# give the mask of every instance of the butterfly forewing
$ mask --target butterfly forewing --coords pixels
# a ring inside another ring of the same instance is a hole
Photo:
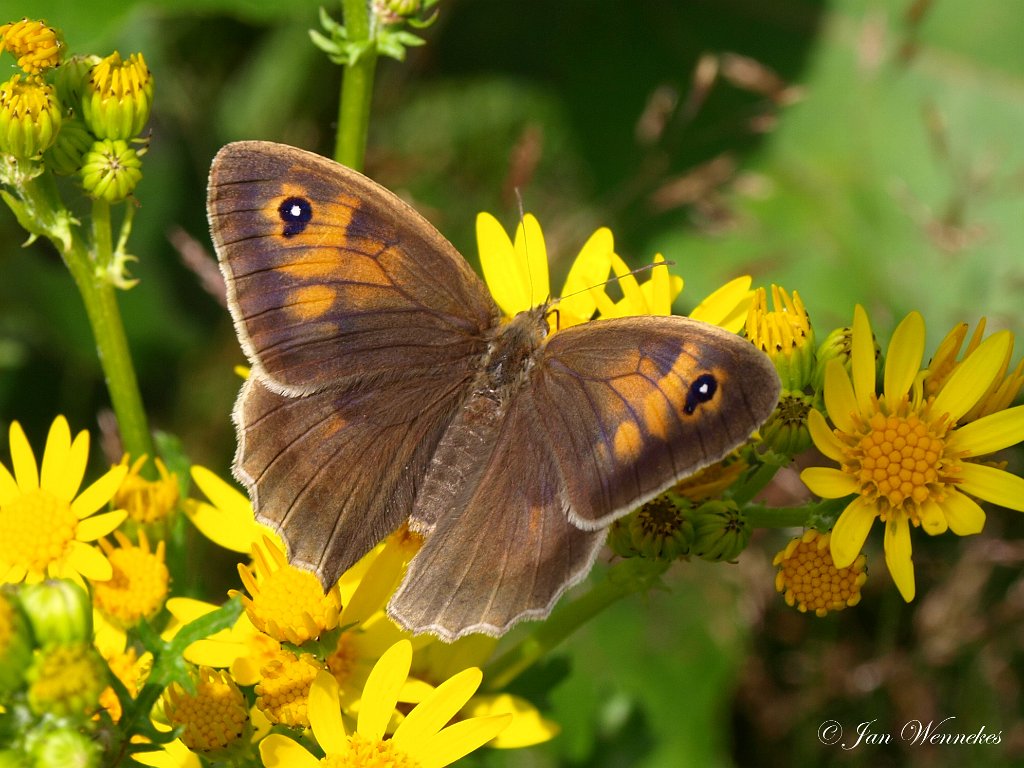
[[[719,459],[748,438],[751,431],[768,417],[777,401],[780,384],[771,362],[748,342],[722,329],[680,317],[629,317],[574,326],[551,336],[530,380],[539,421],[545,428],[571,504],[570,520],[586,529],[601,527],[668,487],[672,483]]]
[[[211,171],[208,205],[213,236],[227,284],[229,304],[242,344],[252,363],[264,373],[269,386],[291,395],[362,379],[410,378],[429,370],[460,362],[480,351],[480,334],[496,322],[498,311],[478,277],[454,248],[408,205],[362,175],[316,155],[292,148],[261,142],[241,142],[226,146],[215,158]]]

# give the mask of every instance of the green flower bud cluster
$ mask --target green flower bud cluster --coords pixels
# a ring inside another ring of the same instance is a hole
[[[689,516],[693,506],[689,500],[672,492],[666,492],[649,501],[630,514],[614,522],[610,528],[608,544],[621,557],[640,557],[670,561],[689,554],[694,534],[693,523]]]

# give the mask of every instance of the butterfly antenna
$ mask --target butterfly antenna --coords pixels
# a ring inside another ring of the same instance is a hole
[[[666,260],[663,261],[644,265],[630,270],[622,275],[616,275],[606,280],[559,297],[554,301],[559,301],[580,294],[585,293],[593,289],[617,282],[627,275],[631,275],[635,276],[649,270],[659,267],[675,266],[675,261]]]
[[[520,188],[517,185],[514,189],[516,199],[520,225],[523,231],[524,245],[530,293],[530,299],[531,305],[533,304],[534,288],[533,284],[531,264],[529,256],[529,241],[526,230],[524,206]]]

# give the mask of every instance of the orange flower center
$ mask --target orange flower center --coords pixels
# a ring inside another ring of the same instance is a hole
[[[918,411],[911,411],[908,399],[904,397],[893,413],[885,413],[884,401],[875,404],[880,409],[865,421],[860,435],[851,435],[852,445],[848,448],[844,470],[854,475],[860,483],[862,496],[877,503],[881,520],[886,520],[889,512],[901,511],[908,514],[913,523],[919,523],[918,506],[930,499],[940,501],[946,497],[945,487],[954,482],[960,463],[946,452],[946,435],[949,430],[944,418],[928,422]]]
[[[327,768],[381,768],[386,765],[390,768],[419,768],[419,761],[393,746],[393,742],[376,739],[367,739],[356,732],[348,737],[348,750],[343,754],[329,754],[319,762]]]
[[[189,694],[175,682],[164,692],[164,712],[173,726],[184,726],[180,738],[190,750],[206,754],[214,753],[231,748],[246,734],[249,723],[249,715],[243,694],[224,672],[201,668],[195,694]]]
[[[29,572],[44,572],[48,565],[61,559],[66,553],[77,532],[78,519],[68,503],[40,487],[20,495],[0,510],[0,563],[24,568]]]
[[[864,555],[859,555],[851,565],[843,569],[836,568],[829,549],[830,534],[823,535],[811,528],[801,538],[792,540],[786,549],[776,555],[773,564],[780,567],[776,575],[776,590],[782,592],[788,605],[797,607],[801,612],[812,611],[819,616],[857,604],[861,597],[861,588],[866,579]]]
[[[124,546],[106,550],[114,573],[109,581],[93,584],[94,599],[98,608],[119,626],[126,628],[133,626],[142,619],[155,615],[163,605],[167,597],[169,577],[168,570],[160,554],[150,552],[140,547]]]

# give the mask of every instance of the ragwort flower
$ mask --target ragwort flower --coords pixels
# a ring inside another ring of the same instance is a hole
[[[90,544],[113,531],[126,518],[123,510],[95,514],[110,501],[127,471],[127,467],[115,466],[79,494],[88,459],[89,435],[84,430],[73,439],[66,419],[59,415],[51,426],[40,468],[19,422],[12,422],[10,429],[10,448],[14,474],[0,463],[0,583],[38,582],[45,578],[70,578],[82,583],[82,577],[97,581],[111,579],[113,569],[106,557]]]
[[[901,594],[909,602],[916,594],[911,554],[910,526],[922,526],[931,536],[950,530],[961,536],[981,532],[986,517],[976,498],[1024,512],[1024,480],[978,459],[1024,439],[1024,406],[1003,410],[962,425],[961,420],[987,392],[1003,366],[1013,337],[1008,331],[997,332],[978,345],[946,379],[934,395],[925,396],[920,369],[925,343],[924,321],[917,312],[909,314],[894,331],[885,363],[883,391],[877,394],[873,338],[866,312],[856,307],[852,336],[851,378],[838,359],[830,361],[825,370],[825,404],[835,429],[830,429],[819,411],[812,412],[807,423],[816,446],[828,457],[840,463],[840,468],[815,467],[804,470],[800,477],[813,492],[826,499],[856,495],[837,520],[831,537],[831,551],[837,569],[848,567],[856,560],[876,517],[885,523],[884,547],[887,565]]]
[[[466,719],[447,725],[474,693],[483,678],[478,668],[467,669],[446,681],[403,718],[390,738],[385,737],[396,714],[395,708],[411,667],[412,645],[403,639],[384,653],[369,676],[363,693],[355,732],[348,733],[341,715],[337,682],[328,672],[319,672],[310,691],[308,713],[313,735],[327,756],[320,761],[298,743],[280,734],[270,734],[260,744],[260,753],[266,768],[316,768],[320,766],[344,766],[348,768],[375,768],[386,765],[395,768],[441,768],[452,763],[491,740],[507,726],[513,717],[511,713]]]

